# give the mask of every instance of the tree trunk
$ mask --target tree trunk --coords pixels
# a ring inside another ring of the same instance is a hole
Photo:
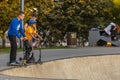
[[[5,48],[6,47],[5,43],[6,45],[6,36],[5,31],[2,36],[2,48]]]

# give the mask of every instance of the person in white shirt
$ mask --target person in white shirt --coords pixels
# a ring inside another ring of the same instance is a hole
[[[116,24],[112,22],[111,22],[104,30],[107,35],[111,36],[111,39],[114,40],[114,38],[115,38],[117,33],[116,28],[117,30],[116,25]]]

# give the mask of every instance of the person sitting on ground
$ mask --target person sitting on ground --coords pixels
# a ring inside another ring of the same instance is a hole
[[[107,35],[111,36],[111,40],[115,40],[117,34],[116,25],[115,23],[111,22],[104,30],[106,34]]]

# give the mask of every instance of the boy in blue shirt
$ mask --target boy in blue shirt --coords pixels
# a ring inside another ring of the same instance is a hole
[[[11,22],[9,26],[8,33],[8,35],[11,47],[10,56],[9,66],[10,65],[19,65],[19,62],[16,61],[17,51],[17,46],[16,37],[20,39],[20,40],[24,40],[25,39],[25,35],[24,31],[22,27],[22,20],[24,19],[25,15],[23,12],[20,12],[17,18],[14,18]],[[23,37],[21,37],[22,34]],[[21,35],[20,36],[20,34],[21,34]]]

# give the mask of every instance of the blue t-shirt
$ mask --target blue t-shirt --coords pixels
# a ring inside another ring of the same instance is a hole
[[[9,26],[8,32],[8,36],[17,36],[19,39],[21,37],[19,33],[20,32],[24,38],[25,36],[25,35],[24,31],[22,27],[22,20],[18,20],[18,18],[14,18],[11,22]]]

